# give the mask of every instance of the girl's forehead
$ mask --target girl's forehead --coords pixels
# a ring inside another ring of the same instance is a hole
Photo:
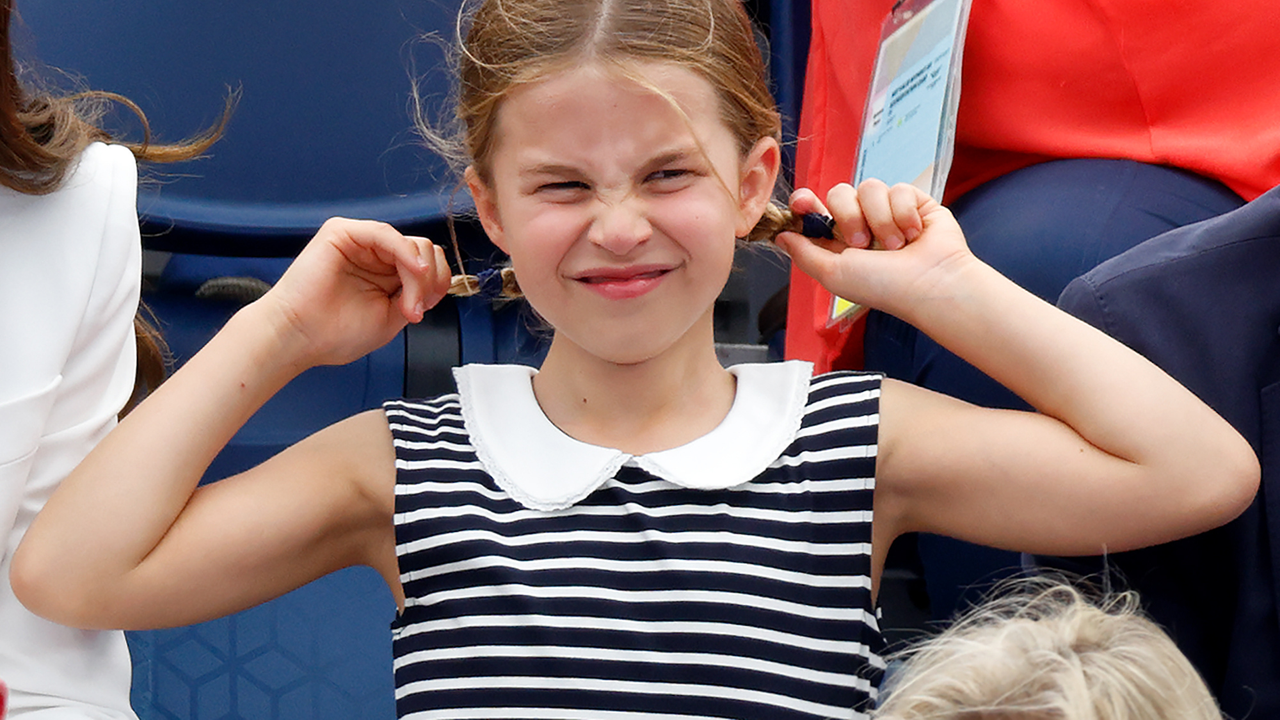
[[[503,104],[532,96],[535,104],[550,108],[550,103],[565,104],[613,104],[621,102],[659,107],[665,106],[678,113],[695,114],[717,106],[716,91],[709,82],[696,72],[672,63],[657,62],[633,63],[615,66],[592,62],[551,73],[535,81],[516,87]]]
[[[722,121],[717,95],[711,84],[692,70],[668,63],[639,63],[622,68],[604,67],[594,64],[573,67],[513,89],[498,108],[495,152],[549,144],[556,139],[586,147],[604,144],[649,146],[679,144],[700,145],[711,140],[713,136],[730,133]]]
[[[557,114],[588,112],[594,114],[604,114],[623,107],[630,111],[697,121],[718,118],[718,100],[713,86],[697,73],[671,63],[634,63],[621,67],[603,67],[597,62],[559,71],[514,88],[497,108],[499,124],[507,118],[527,121],[545,118],[554,121]]]

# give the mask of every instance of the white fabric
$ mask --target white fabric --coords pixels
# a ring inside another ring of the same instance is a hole
[[[532,389],[533,368],[515,365],[470,365],[454,369],[464,419],[479,458],[500,486],[528,508],[542,510],[562,509],[582,500],[628,462],[682,487],[719,490],[749,481],[771,464],[794,438],[800,426],[812,370],[811,363],[796,361],[783,363],[737,365],[729,368],[738,383],[733,404],[725,419],[711,432],[680,447],[638,456],[578,441],[561,431],[542,413]]]
[[[136,168],[132,154],[124,147],[96,144],[88,148],[62,187],[45,197],[24,195],[0,186],[0,335],[7,345],[0,354],[0,545],[0,676],[9,686],[11,720],[58,720],[74,718],[136,718],[129,705],[131,667],[123,633],[77,631],[50,623],[26,611],[13,596],[9,581],[9,559],[26,529],[58,483],[113,426],[116,415],[131,394],[136,365],[133,323],[140,291],[141,253],[136,211]]]

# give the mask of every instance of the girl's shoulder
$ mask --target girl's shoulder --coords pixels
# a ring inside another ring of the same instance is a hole
[[[838,384],[861,383],[865,385],[871,385],[878,386],[884,378],[884,374],[880,372],[863,370],[830,370],[812,375],[811,381],[815,386],[821,384]]]
[[[796,446],[804,448],[861,446],[868,447],[878,445],[883,375],[878,373],[858,371],[834,371],[813,375],[809,382],[806,400],[795,438]]]
[[[857,370],[836,370],[813,375],[809,383],[809,405],[817,405],[837,397],[849,399],[853,402],[878,400],[885,377],[882,373]]]

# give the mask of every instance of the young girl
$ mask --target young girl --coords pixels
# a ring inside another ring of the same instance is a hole
[[[51,618],[86,627],[158,627],[195,622],[253,606],[346,565],[369,564],[384,576],[402,610],[393,628],[398,707],[401,717],[780,718],[851,717],[873,699],[881,667],[874,599],[886,552],[898,534],[923,530],[1036,553],[1094,553],[1160,542],[1226,522],[1250,501],[1258,475],[1253,453],[1228,425],[1159,370],[1113,341],[1031,297],[971,256],[947,210],[907,186],[836,187],[823,202],[806,190],[792,196],[790,210],[832,214],[840,240],[817,242],[787,231],[776,238],[797,264],[844,297],[901,315],[1024,395],[1042,414],[984,410],[869,374],[814,377],[802,362],[721,369],[713,350],[712,307],[729,274],[736,242],[780,218],[770,201],[780,162],[778,123],[748,19],[738,0],[493,0],[477,8],[461,53],[459,112],[470,162],[465,178],[489,238],[509,255],[524,295],[556,332],[543,367],[475,366],[458,369],[456,395],[397,402],[336,424],[238,477],[196,488],[206,465],[252,412],[305,367],[354,360],[422,317],[451,284],[442,249],[375,222],[334,219],[325,225],[272,291],[242,312],[79,466],[30,531],[12,572],[25,603]]]

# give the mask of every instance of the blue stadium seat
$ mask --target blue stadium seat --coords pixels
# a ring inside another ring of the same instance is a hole
[[[145,108],[161,139],[181,139],[216,121],[229,87],[242,93],[228,132],[206,159],[162,170],[169,178],[142,190],[139,205],[154,235],[150,246],[182,252],[202,252],[201,240],[209,241],[208,255],[286,256],[330,215],[374,217],[408,228],[443,217],[456,190],[456,181],[444,161],[423,149],[413,134],[409,107],[411,75],[416,75],[431,102],[442,103],[446,91],[442,44],[416,40],[428,32],[446,40],[453,35],[457,0],[375,0],[358,3],[288,0],[265,3],[248,0],[96,3],[83,0],[24,0],[18,8],[30,35],[31,53],[46,64],[81,75],[88,87],[124,93]],[[137,136],[122,112],[120,126]]]

